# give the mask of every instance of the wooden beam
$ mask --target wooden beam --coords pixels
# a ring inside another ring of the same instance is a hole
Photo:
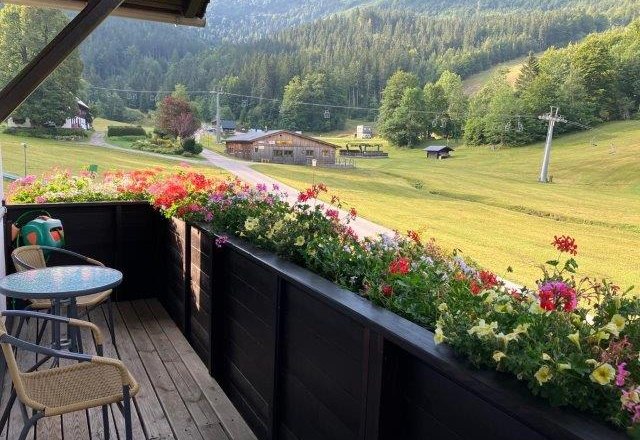
[[[125,3],[112,12],[112,16],[153,21],[178,25],[198,27],[204,27],[206,24],[206,19],[197,17],[189,18],[184,17],[180,14],[183,8],[182,2],[176,0],[167,5],[166,10],[152,8],[154,2],[145,0],[137,0]],[[75,0],[7,0],[3,3],[17,4],[43,8],[51,8],[69,10],[82,10],[85,5],[85,1]],[[170,10],[175,8],[175,13]]]
[[[38,55],[25,66],[19,74],[0,91],[0,121],[4,121],[24,100],[28,98],[47,77],[87,38],[100,23],[104,20],[121,4],[123,0],[95,0],[88,3],[85,7]]]
[[[194,18],[200,11],[205,1],[206,0],[187,0],[187,7],[185,11],[184,16],[188,18]]]

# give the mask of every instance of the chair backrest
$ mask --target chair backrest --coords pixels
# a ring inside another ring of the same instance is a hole
[[[26,246],[16,248],[11,255],[16,271],[20,272],[33,269],[47,267],[45,256],[40,246],[36,245]]]
[[[25,390],[21,375],[12,346],[8,343],[0,343],[10,376],[14,385],[17,394],[22,402],[25,397]],[[5,326],[5,317],[0,317],[0,337],[8,333]]]

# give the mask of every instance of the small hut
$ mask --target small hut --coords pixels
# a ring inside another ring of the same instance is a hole
[[[426,153],[428,158],[441,159],[449,158],[454,150],[453,148],[446,146],[430,146],[424,149]]]

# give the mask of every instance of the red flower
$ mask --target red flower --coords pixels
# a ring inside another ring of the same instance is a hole
[[[421,245],[421,241],[420,236],[417,232],[413,230],[409,230],[407,233],[408,237],[416,243],[416,244]]]
[[[494,273],[488,271],[482,270],[479,273],[480,282],[484,289],[488,289],[497,286],[499,283],[497,277]]]
[[[351,220],[355,220],[357,216],[357,212],[355,208],[352,207],[349,212],[349,217]]]
[[[578,247],[575,241],[575,239],[569,236],[563,235],[559,237],[554,235],[554,240],[551,244],[555,246],[555,248],[561,252],[566,252],[572,255],[577,255],[577,249]]]
[[[411,262],[407,257],[398,258],[391,263],[389,267],[389,273],[396,275],[405,275],[409,273],[411,269]]]
[[[317,198],[320,192],[327,192],[327,188],[325,184],[319,183],[320,184],[315,184],[298,195],[298,202],[307,202],[308,200]]]
[[[383,296],[387,297],[387,298],[392,296],[394,292],[392,286],[386,284],[381,287],[381,291],[383,295]]]
[[[474,279],[473,278],[470,282],[470,289],[472,293],[472,294],[476,295],[480,294],[483,290],[482,286]]]
[[[551,281],[545,283],[539,287],[539,291],[538,295],[541,308],[548,311],[559,310],[560,306],[566,312],[570,312],[576,309],[577,305],[577,295],[574,289],[562,281]]]
[[[339,211],[338,211],[334,209],[327,209],[325,213],[327,217],[335,221],[339,219]]]

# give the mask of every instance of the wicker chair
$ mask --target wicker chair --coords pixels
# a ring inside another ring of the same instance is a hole
[[[105,267],[103,263],[80,254],[63,249],[45,246],[32,245],[15,248],[11,255],[15,267],[17,272],[47,267],[47,262],[45,256],[45,252],[62,254],[87,264]],[[108,323],[111,340],[114,345],[116,345],[111,297],[112,290],[97,293],[76,298],[78,308],[82,308],[86,310],[81,316],[89,312],[96,307],[106,302],[108,311]],[[52,301],[48,299],[32,299],[27,309],[47,312],[51,310],[52,306]],[[38,337],[37,342],[38,344],[46,326],[46,324],[38,332]],[[19,337],[23,322],[22,319],[15,335]]]
[[[26,342],[9,335],[3,322],[0,319],[0,342],[14,389],[0,421],[0,433],[8,419],[17,396],[25,424],[18,440],[24,440],[31,429],[41,418],[55,416],[102,406],[103,423],[105,439],[109,439],[108,405],[116,403],[123,413],[125,420],[125,439],[132,440],[131,399],[139,390],[139,386],[120,360],[102,357],[103,337],[98,327],[91,323],[75,319],[44,314],[31,311],[6,311],[1,314],[7,316],[25,317],[57,321],[68,325],[92,330],[99,356],[87,355],[52,349]],[[26,372],[20,372],[13,348],[34,352],[46,356]],[[74,360],[77,364],[42,370],[36,370],[50,358],[58,358]],[[26,409],[31,408],[32,413],[30,418]]]

